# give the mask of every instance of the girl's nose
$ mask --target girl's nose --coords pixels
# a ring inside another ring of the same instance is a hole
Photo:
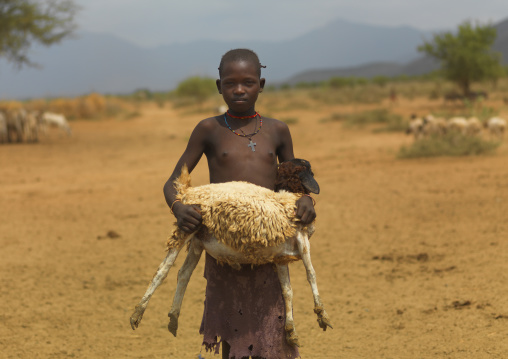
[[[235,86],[234,91],[234,93],[239,94],[243,93],[245,92],[243,87],[240,83],[239,85]]]

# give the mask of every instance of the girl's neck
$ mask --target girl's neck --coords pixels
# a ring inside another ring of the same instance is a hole
[[[258,115],[254,108],[252,108],[247,111],[243,112],[236,112],[229,109],[227,111],[227,115],[231,118],[236,120],[239,119],[244,119],[253,118]]]

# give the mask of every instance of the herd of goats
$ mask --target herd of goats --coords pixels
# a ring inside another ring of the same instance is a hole
[[[507,122],[504,118],[494,117],[484,121],[480,121],[477,117],[454,117],[447,119],[429,114],[422,117],[412,116],[406,131],[407,134],[412,134],[416,140],[432,136],[440,136],[450,133],[459,133],[465,135],[476,136],[486,133],[492,139],[501,140],[506,132]],[[30,111],[23,108],[13,109],[0,109],[0,143],[38,142],[40,133],[45,134],[48,127],[58,127],[70,135],[71,129],[67,120],[64,115],[51,112],[34,111]]]
[[[71,129],[67,120],[63,115],[50,112],[34,111],[30,111],[22,108],[16,109],[0,109],[0,143],[39,142],[39,134],[45,134],[48,127],[57,127],[63,130],[69,135],[71,134]]]
[[[419,117],[412,115],[406,133],[413,135],[415,140],[433,136],[442,136],[451,133],[459,133],[468,136],[478,136],[484,134],[495,140],[502,140],[507,126],[507,121],[499,117],[492,117],[486,121],[481,121],[476,117],[454,117],[447,119],[430,115]]]

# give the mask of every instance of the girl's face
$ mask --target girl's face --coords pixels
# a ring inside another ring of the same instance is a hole
[[[259,94],[263,89],[265,82],[264,78],[259,79],[258,70],[253,63],[246,61],[232,61],[224,64],[221,77],[216,83],[220,94],[221,93],[232,114],[241,115],[250,115],[255,113],[255,104]]]

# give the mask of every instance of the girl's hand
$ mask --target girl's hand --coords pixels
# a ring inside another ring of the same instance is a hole
[[[314,221],[316,217],[316,213],[314,207],[312,198],[305,195],[296,201],[297,210],[296,208],[296,217],[300,219],[303,224],[308,224]]]
[[[173,207],[173,213],[177,220],[177,224],[180,229],[187,233],[191,233],[196,231],[202,223],[202,218],[199,207],[195,205],[185,205],[180,202],[176,202]]]

